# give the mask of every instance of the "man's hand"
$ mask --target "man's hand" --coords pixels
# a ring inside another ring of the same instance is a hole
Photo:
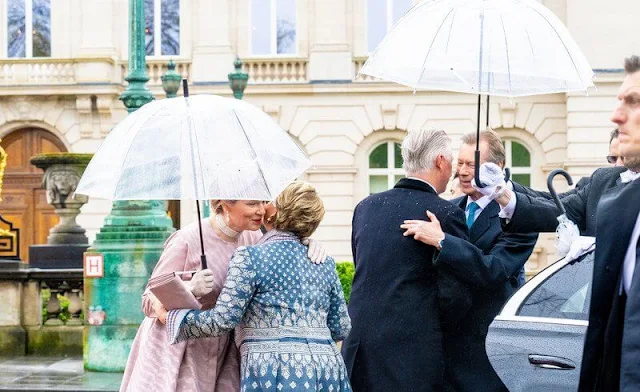
[[[166,324],[166,320],[168,312],[166,309],[158,299],[154,297],[152,301],[152,306],[156,315],[157,319],[163,324]]]
[[[400,227],[406,230],[403,234],[405,236],[413,236],[414,239],[435,247],[440,250],[440,241],[444,239],[445,235],[441,228],[440,222],[432,212],[428,211],[426,213],[430,221],[414,220],[405,220],[404,222]]]
[[[502,169],[494,163],[489,162],[481,165],[479,172],[480,180],[486,186],[482,188],[477,186],[477,179],[473,179],[473,187],[484,196],[488,197],[491,201],[497,199],[503,195],[508,189],[504,180],[504,175]]]
[[[201,297],[213,291],[214,283],[214,278],[213,271],[209,269],[204,269],[195,273],[190,281],[186,282],[187,286],[192,293],[196,297]]]
[[[323,264],[326,260],[327,254],[326,250],[323,246],[320,241],[315,240],[311,238],[305,238],[302,242],[303,244],[308,246],[308,256],[312,261],[313,263],[318,264]]]

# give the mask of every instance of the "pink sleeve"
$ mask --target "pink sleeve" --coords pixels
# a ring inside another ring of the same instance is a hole
[[[163,251],[158,262],[155,267],[151,276],[152,277],[171,272],[180,271],[184,271],[187,265],[188,247],[187,242],[182,239],[179,230],[170,236],[165,243]],[[148,317],[156,317],[152,304],[155,298],[147,287],[142,296],[142,312]]]

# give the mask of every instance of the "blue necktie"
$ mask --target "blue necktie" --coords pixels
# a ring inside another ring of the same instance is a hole
[[[474,222],[475,214],[479,206],[476,202],[471,202],[471,203],[467,205],[468,216],[466,222],[468,228],[471,228]]]

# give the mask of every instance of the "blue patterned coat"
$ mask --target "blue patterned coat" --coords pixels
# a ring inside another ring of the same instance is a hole
[[[232,257],[226,282],[214,308],[208,311],[190,310],[174,310],[169,312],[167,319],[168,332],[172,343],[203,337],[219,335],[236,327],[236,343],[240,346],[241,360],[241,391],[351,391],[345,365],[335,343],[348,335],[351,326],[341,285],[332,258],[319,265],[314,264],[307,258],[307,249],[294,235],[273,231],[266,234],[256,246],[238,248]]]

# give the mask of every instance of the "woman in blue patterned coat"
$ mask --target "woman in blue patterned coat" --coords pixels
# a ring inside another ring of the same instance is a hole
[[[341,285],[332,258],[321,264],[314,264],[307,256],[307,248],[299,242],[313,233],[324,215],[323,204],[312,185],[295,181],[277,197],[275,214],[265,219],[274,226],[256,245],[238,248],[232,257],[226,282],[214,308],[206,311],[192,310],[157,310],[161,319],[165,317],[170,340],[173,344],[189,339],[220,335],[236,327],[236,342],[241,352],[241,391],[351,391],[345,365],[335,343],[346,338],[351,326]]]

